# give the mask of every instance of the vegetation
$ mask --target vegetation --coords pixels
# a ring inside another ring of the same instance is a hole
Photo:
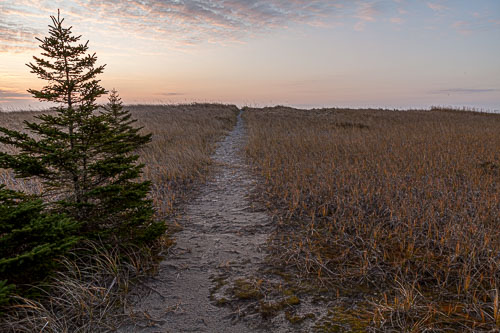
[[[116,91],[112,91],[107,105],[100,107],[96,99],[106,93],[95,77],[103,71],[104,66],[96,66],[97,56],[87,54],[88,42],[81,45],[79,36],[72,35],[71,28],[63,27],[63,18],[52,17],[48,38],[41,40],[42,57],[34,57],[35,62],[28,65],[35,74],[49,83],[40,90],[28,90],[38,99],[56,104],[50,111],[0,115],[0,121],[14,118],[12,122],[1,122],[7,127],[0,127],[2,182],[0,189],[0,304],[6,312],[0,325],[0,330],[20,332],[44,331],[63,332],[76,330],[94,332],[114,324],[108,317],[116,314],[116,305],[120,303],[131,282],[153,268],[155,258],[169,242],[165,235],[166,225],[160,217],[174,213],[173,203],[205,175],[215,140],[236,121],[235,107],[218,105],[195,105],[172,107],[151,107],[152,111],[146,115],[141,110],[148,107],[133,107],[135,113],[142,117],[142,127],[137,127],[129,108],[125,109]],[[184,163],[183,173],[173,175],[164,159],[174,152]],[[174,148],[165,138],[184,133],[184,142]],[[156,159],[143,174],[143,160]],[[153,140],[149,128],[158,135]],[[191,117],[189,125],[184,122],[185,117]],[[182,158],[179,152],[192,154]],[[161,131],[157,124],[149,121],[160,121]],[[185,127],[169,133],[178,126]]]
[[[151,140],[151,136],[139,134],[140,128],[133,128],[128,111],[123,111],[116,92],[111,93],[109,105],[102,112],[98,112],[97,98],[106,93],[95,77],[104,70],[104,66],[96,66],[97,56],[88,54],[88,43],[79,44],[80,36],[73,36],[71,29],[63,27],[63,19],[52,17],[53,24],[49,30],[49,37],[40,40],[43,57],[34,57],[35,63],[27,64],[32,72],[49,84],[40,90],[29,90],[38,100],[56,103],[55,113],[37,115],[38,122],[24,122],[29,134],[6,128],[0,128],[0,142],[18,148],[18,154],[1,153],[0,166],[13,169],[18,178],[39,177],[43,183],[43,196],[54,198],[53,209],[59,213],[65,213],[77,220],[81,226],[79,233],[88,238],[107,239],[115,244],[134,243],[147,243],[159,237],[165,230],[164,223],[152,221],[152,206],[145,198],[149,188],[149,183],[135,181],[141,173],[142,165],[136,163],[138,156],[132,153]]]
[[[142,126],[144,131],[153,133],[152,142],[139,150],[139,161],[145,165],[141,179],[149,179],[152,183],[151,190],[149,196],[153,203],[157,217],[173,216],[179,211],[175,205],[186,201],[195,186],[206,179],[212,163],[210,156],[215,150],[215,143],[235,125],[238,112],[237,107],[232,105],[210,104],[192,104],[188,105],[135,105],[127,106],[133,116],[138,119],[138,125]]]
[[[212,162],[210,156],[214,151],[216,141],[234,126],[238,110],[235,106],[215,104],[192,104],[188,105],[130,105],[125,107],[137,121],[137,126],[142,128],[142,133],[152,133],[152,141],[138,150],[139,158],[138,162],[144,165],[140,179],[152,181],[148,197],[153,203],[156,218],[173,217],[178,211],[176,204],[186,201],[195,186],[206,179]],[[43,185],[39,178],[15,178],[13,172],[8,169],[0,169],[0,183],[5,184],[8,188],[39,196],[43,191]],[[21,112],[0,113],[0,125],[22,132],[24,131],[24,121],[36,121],[41,112]],[[1,151],[11,154],[16,153],[16,148],[2,144]],[[43,113],[53,113],[52,110]]]
[[[244,116],[250,129],[246,152],[265,180],[261,189],[268,206],[278,217],[277,230],[272,240],[273,260],[283,269],[296,271],[302,279],[307,278],[321,286],[326,285],[338,302],[347,299],[346,308],[354,301],[357,305],[348,315],[360,327],[369,326],[372,331],[420,331],[425,330],[493,331],[500,327],[499,281],[500,257],[500,200],[498,195],[500,183],[500,115],[442,110],[422,111],[348,110],[341,109],[299,110],[282,107],[260,109],[246,109]]]
[[[39,291],[42,296],[41,300],[14,298],[16,304],[0,324],[0,332],[28,332],[39,331],[44,327],[46,332],[61,332],[68,331],[95,332],[113,328],[125,319],[122,312],[117,311],[116,304],[126,304],[125,295],[135,280],[142,277],[154,268],[156,258],[164,252],[171,241],[167,236],[160,243],[138,249],[137,247],[105,249],[100,242],[95,244],[86,242],[77,247],[78,255],[73,250],[66,254],[67,259],[62,260],[62,267],[44,283],[51,292]],[[235,125],[237,110],[234,106],[208,104],[177,105],[176,106],[154,105],[126,106],[144,132],[152,133],[152,142],[138,150],[140,163],[145,164],[141,178],[153,182],[147,197],[153,202],[155,219],[174,218],[184,202],[188,200],[194,188],[206,179],[211,161],[210,156],[214,151],[216,141]],[[39,179],[20,179],[13,177],[12,170],[0,169],[0,182],[10,188],[32,194],[42,193],[43,185]],[[24,121],[37,121],[36,117],[41,112],[13,112],[0,114],[0,124],[23,132]],[[3,145],[2,152],[15,152],[14,147]],[[10,288],[5,294],[10,296],[16,291]],[[0,282],[0,298],[4,289]],[[168,228],[175,228],[175,224],[168,224]]]
[[[264,298],[260,281],[236,280],[231,292],[237,299],[255,302],[262,315],[270,317],[286,309],[285,319],[295,324],[316,316],[312,314],[295,314],[293,310],[301,305],[300,295],[320,286],[325,295],[336,299],[327,315],[315,324],[316,331],[495,331],[500,329],[500,201],[499,197],[500,157],[500,115],[436,107],[428,111],[347,110],[343,109],[301,110],[277,107],[260,109],[247,108],[244,115],[250,135],[245,151],[264,180],[260,193],[279,221],[270,243],[273,261],[285,276],[296,274],[310,289],[284,293],[278,302]],[[36,98],[58,105],[49,111],[0,114],[0,243],[0,306],[4,312],[0,328],[4,332],[56,332],[113,330],[123,319],[117,305],[124,305],[130,284],[155,268],[154,259],[169,245],[164,218],[176,216],[177,208],[208,173],[215,142],[234,125],[238,109],[233,106],[201,104],[170,106],[123,106],[117,91],[112,90],[107,105],[99,106],[96,100],[107,93],[96,78],[105,68],[96,65],[97,59],[59,17],[53,17],[48,37],[41,41],[42,55],[28,65],[32,72],[48,82],[42,90],[29,90]]]
[[[15,292],[19,293],[23,290],[15,290],[14,283],[22,287],[26,285],[43,281],[57,265],[55,258],[76,244],[78,239],[75,235],[79,225],[71,219],[62,215],[56,215],[43,212],[43,204],[41,200],[35,200],[13,191],[7,190],[1,185],[0,190],[0,273],[3,280],[0,285],[0,306],[8,302],[10,294]]]

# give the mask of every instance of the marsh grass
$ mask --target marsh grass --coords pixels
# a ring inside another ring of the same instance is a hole
[[[166,253],[173,241],[170,235],[166,235],[154,244],[141,248],[110,248],[105,244],[85,242],[61,260],[61,269],[41,285],[33,286],[33,290],[38,292],[39,296],[36,300],[17,297],[13,306],[5,310],[0,319],[0,332],[51,332],[55,333],[78,332],[86,333],[112,331],[126,320],[150,321],[154,318],[142,318],[140,314],[130,312],[127,301],[127,293],[133,284],[140,284],[143,277],[154,272],[160,256]],[[215,143],[235,125],[238,109],[234,106],[214,104],[192,104],[188,105],[135,105],[127,107],[144,131],[153,133],[152,142],[139,152],[140,162],[145,164],[142,177],[153,182],[149,196],[153,203],[157,219],[163,219],[175,215],[193,189],[204,181],[209,172],[211,161],[210,157],[215,149]],[[1,169],[0,174],[0,183],[29,194],[41,194],[44,186],[36,179],[16,179],[11,170]],[[20,130],[24,129],[23,120],[32,121],[39,112],[10,112],[0,114],[0,126]],[[9,147],[2,146],[2,151],[13,152]],[[44,198],[49,201],[54,198]]]
[[[405,111],[324,109],[307,111],[281,107],[260,109],[246,109],[244,116],[249,130],[249,140],[245,151],[265,180],[262,189],[268,205],[278,216],[277,230],[272,240],[273,259],[284,268],[293,268],[302,277],[341,293],[363,298],[356,310],[361,321],[369,319],[373,331],[421,331],[425,329],[443,330],[490,331],[500,329],[499,291],[500,287],[500,172],[500,115],[437,109],[429,111]]]

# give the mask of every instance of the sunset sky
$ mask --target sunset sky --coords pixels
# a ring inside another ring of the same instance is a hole
[[[74,26],[73,31],[89,41],[90,51],[97,53],[99,64],[108,64],[101,78],[106,89],[116,88],[126,103],[160,103],[219,102],[258,106],[282,104],[303,107],[337,106],[407,108],[428,107],[432,105],[472,106],[493,110],[500,110],[500,0],[382,0],[378,1],[352,0],[282,0],[132,0],[122,1],[100,0],[0,0],[0,108],[6,110],[40,106],[25,90],[39,87],[44,84],[24,65],[38,52],[38,42],[33,38],[47,35],[50,18],[59,9],[67,24]]]

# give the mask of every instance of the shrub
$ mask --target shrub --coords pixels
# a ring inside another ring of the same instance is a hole
[[[0,191],[0,306],[6,303],[16,284],[17,293],[25,293],[29,289],[25,284],[33,284],[45,279],[57,265],[56,258],[64,253],[76,243],[78,239],[76,235],[79,226],[75,221],[64,215],[56,215],[43,212],[43,202],[25,196],[17,192],[8,190],[1,186]]]

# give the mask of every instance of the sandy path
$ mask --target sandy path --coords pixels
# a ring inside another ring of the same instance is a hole
[[[253,210],[248,197],[255,185],[255,181],[245,164],[241,151],[244,144],[245,132],[240,114],[235,127],[225,139],[219,143],[213,158],[219,166],[213,178],[201,190],[198,196],[187,205],[184,215],[179,222],[183,229],[175,235],[176,243],[169,256],[160,265],[159,274],[146,283],[150,292],[137,298],[134,311],[147,314],[156,319],[148,324],[121,328],[121,332],[261,332],[269,331],[238,320],[238,316],[229,308],[216,306],[211,298],[211,291],[216,284],[215,279],[222,275],[231,280],[251,275],[263,263],[265,255],[263,248],[268,236],[270,219],[266,213]]]

